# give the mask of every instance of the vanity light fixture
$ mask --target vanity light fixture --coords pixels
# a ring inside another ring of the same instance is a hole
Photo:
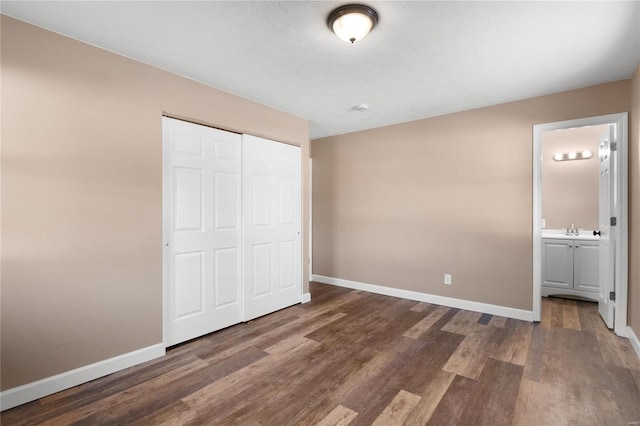
[[[374,28],[378,21],[378,14],[374,9],[368,6],[359,4],[350,4],[339,7],[332,11],[328,17],[327,22],[330,29],[341,39],[352,44],[361,40]]]
[[[593,157],[593,152],[587,150],[580,152],[558,153],[553,156],[553,159],[556,161],[579,160],[584,159],[589,159]]]

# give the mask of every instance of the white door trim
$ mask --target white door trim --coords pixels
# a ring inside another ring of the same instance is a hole
[[[169,248],[170,234],[170,221],[172,206],[167,202],[170,198],[171,194],[170,152],[171,152],[169,133],[169,125],[167,119],[172,117],[162,116],[162,204],[162,260],[163,264],[162,271],[162,284],[163,288],[162,297],[162,326],[163,344],[166,349],[168,341],[169,319],[169,311],[168,304],[170,301],[170,270],[169,266],[170,252]]]
[[[309,281],[312,281],[313,271],[313,202],[312,204],[313,196],[313,185],[312,164],[312,160],[310,157],[309,162],[309,172],[308,177],[309,185],[308,189],[309,193],[309,232],[309,244],[308,255],[309,277]]]
[[[628,332],[627,323],[628,256],[628,112],[550,123],[546,123],[533,126],[533,317],[534,321],[541,321],[541,292],[542,270],[541,236],[542,232],[541,175],[542,161],[541,156],[542,132],[561,129],[608,124],[617,124],[618,133],[617,142],[617,148],[616,187],[619,204],[618,211],[613,213],[618,219],[617,225],[612,233],[615,240],[616,259],[615,266],[615,290],[616,294],[614,331],[617,335],[626,337]]]

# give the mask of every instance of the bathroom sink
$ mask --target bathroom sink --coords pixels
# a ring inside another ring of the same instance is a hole
[[[542,230],[542,238],[550,238],[559,239],[576,240],[597,241],[601,238],[598,236],[594,236],[592,231],[580,231],[580,234],[578,236],[574,235],[566,235],[566,231],[560,230]]]

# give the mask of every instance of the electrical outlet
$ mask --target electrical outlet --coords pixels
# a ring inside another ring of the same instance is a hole
[[[452,279],[451,274],[444,274],[444,284],[447,285],[451,285],[452,283]]]

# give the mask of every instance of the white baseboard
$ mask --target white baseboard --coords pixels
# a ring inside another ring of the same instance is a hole
[[[302,299],[301,303],[303,304],[308,303],[311,301],[311,294],[307,292],[302,295]]]
[[[406,290],[371,284],[317,275],[313,275],[313,281],[354,289],[390,296],[407,299],[461,309],[506,317],[526,321],[533,321],[533,312],[525,310],[459,299]]]
[[[1,392],[0,397],[0,411],[6,410],[81,384],[133,366],[165,355],[165,345],[157,344],[131,352],[43,379]]]
[[[627,336],[630,342],[638,357],[639,359],[640,357],[640,340],[631,327],[627,326]]]

